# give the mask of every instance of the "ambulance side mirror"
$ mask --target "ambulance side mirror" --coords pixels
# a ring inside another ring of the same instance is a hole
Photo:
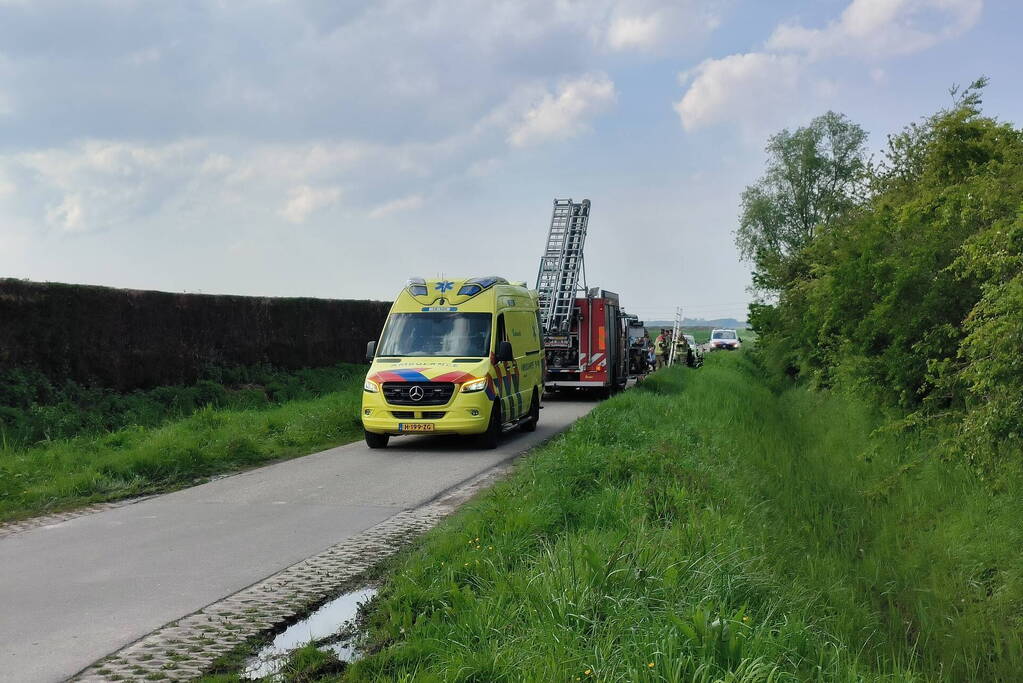
[[[375,356],[377,341],[374,340],[367,343],[366,358],[367,360],[372,361]]]
[[[514,355],[511,343],[508,341],[500,341],[495,354],[496,362],[510,362],[514,360]]]

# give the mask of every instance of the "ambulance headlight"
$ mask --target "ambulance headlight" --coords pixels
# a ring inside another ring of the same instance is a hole
[[[485,377],[466,382],[462,387],[462,393],[469,393],[478,392],[486,389],[488,381],[489,380]]]
[[[374,382],[368,379],[364,380],[364,391],[368,393],[375,393],[379,392],[379,386]]]

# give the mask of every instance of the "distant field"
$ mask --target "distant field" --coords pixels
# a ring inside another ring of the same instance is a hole
[[[216,474],[250,467],[281,458],[301,455],[362,438],[362,429],[358,417],[365,366],[345,365],[288,373],[255,373],[265,384],[250,383],[236,388],[208,380],[195,387],[167,387],[123,396],[102,392],[67,393],[61,403],[0,411],[0,497],[0,522],[93,503],[182,488]],[[72,403],[72,396],[91,403]],[[60,436],[46,437],[47,429]]]
[[[698,344],[704,344],[708,342],[712,328],[706,327],[698,328],[683,328],[684,334],[692,334]],[[741,329],[736,331],[740,338],[745,342],[752,342],[756,340],[756,333],[750,329]],[[649,336],[653,340],[659,333],[661,328],[646,328]]]

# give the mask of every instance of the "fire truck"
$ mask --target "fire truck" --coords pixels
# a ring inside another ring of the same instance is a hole
[[[575,203],[572,199],[555,199],[546,248],[541,260],[537,280],[541,329],[544,335],[546,370],[545,387],[551,391],[569,388],[585,388],[606,396],[625,387],[630,375],[628,323],[632,317],[622,310],[618,294],[599,288],[586,288],[583,251],[590,210],[590,200]]]

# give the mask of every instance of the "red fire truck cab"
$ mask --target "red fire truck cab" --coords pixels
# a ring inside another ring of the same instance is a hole
[[[548,390],[558,390],[564,388],[586,388],[608,394],[625,387],[628,380],[628,351],[627,318],[621,309],[618,294],[593,287],[585,297],[575,299],[573,313],[567,334],[547,334],[544,345],[547,371],[545,385]]]

